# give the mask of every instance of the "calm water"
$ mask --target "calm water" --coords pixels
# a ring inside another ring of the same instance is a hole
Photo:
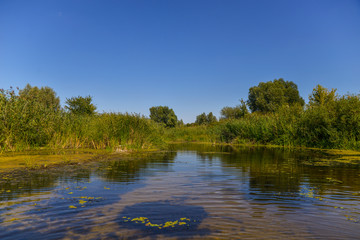
[[[0,184],[0,239],[196,239],[301,239],[306,238],[329,239],[360,239],[360,164],[333,162],[326,161],[313,152],[307,151],[258,148],[247,148],[215,147],[207,145],[174,145],[171,152],[157,153],[134,160],[121,160],[117,159],[90,166],[72,166],[61,169],[34,172],[22,177],[4,176]]]

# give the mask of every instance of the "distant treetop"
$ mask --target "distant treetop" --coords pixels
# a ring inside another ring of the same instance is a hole
[[[259,85],[250,88],[247,103],[252,112],[276,112],[281,106],[286,105],[290,106],[298,104],[299,105],[304,106],[304,99],[300,97],[298,89],[296,84],[291,81],[285,81],[281,78],[272,81],[264,82],[259,83]]]
[[[76,114],[80,114],[91,115],[95,114],[96,107],[92,102],[92,98],[91,96],[81,97],[83,96],[79,96],[77,97],[73,97],[69,99],[66,100],[66,104],[65,109],[69,110],[71,113]]]
[[[167,106],[156,106],[150,108],[150,119],[158,123],[162,123],[167,127],[174,127],[176,126],[178,122],[177,117],[172,109]]]
[[[56,93],[52,88],[48,87],[43,87],[39,88],[35,86],[33,87],[29,84],[27,84],[23,90],[22,88],[19,92],[19,96],[24,99],[28,101],[35,102],[42,105],[44,107],[49,109],[53,109],[55,111],[60,110],[60,100]]]
[[[196,117],[196,119],[195,123],[199,125],[208,124],[210,124],[217,121],[216,117],[214,116],[212,112],[211,112],[206,115],[205,111],[204,113],[201,114]]]

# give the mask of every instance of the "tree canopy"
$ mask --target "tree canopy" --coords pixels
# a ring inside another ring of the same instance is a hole
[[[228,106],[221,109],[221,118],[226,119],[238,119],[245,116],[247,113],[248,115],[248,110],[246,106],[246,104],[242,99],[240,100],[241,104],[234,107],[228,107]]]
[[[205,111],[204,113],[201,114],[196,117],[196,119],[195,123],[199,125],[206,124],[210,124],[217,121],[216,117],[214,116],[212,112],[211,112],[206,115]]]
[[[150,111],[150,119],[158,123],[162,123],[165,124],[166,127],[174,127],[176,126],[178,122],[177,117],[172,109],[167,106],[154,106],[149,109]]]
[[[334,102],[337,98],[336,89],[334,89],[328,90],[327,88],[320,86],[322,85],[317,85],[313,90],[311,95],[309,97],[309,105],[312,106],[320,106]]]
[[[43,87],[39,88],[35,86],[33,87],[29,84],[27,84],[23,90],[22,88],[19,92],[19,97],[27,101],[32,102],[36,102],[36,103],[41,105],[46,108],[56,110],[54,111],[60,110],[60,100],[56,93],[52,88],[48,87]]]
[[[298,89],[296,84],[291,81],[286,81],[281,78],[273,80],[275,81],[262,82],[257,86],[252,87],[249,89],[248,100],[247,102],[252,112],[276,112],[281,106],[286,105],[290,106],[298,104],[299,105],[304,106],[304,99],[300,97]]]
[[[74,114],[80,114],[91,115],[95,114],[96,107],[92,102],[92,98],[91,96],[81,97],[83,96],[79,96],[77,97],[73,97],[69,99],[66,100],[66,104],[65,108]]]

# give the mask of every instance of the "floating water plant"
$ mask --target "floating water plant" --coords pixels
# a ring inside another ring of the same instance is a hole
[[[189,218],[183,217],[179,219],[172,221],[167,221],[163,223],[159,224],[152,223],[147,217],[137,217],[135,218],[125,217],[126,216],[122,217],[124,222],[129,222],[137,224],[146,226],[146,227],[162,229],[162,228],[166,228],[180,226],[185,225],[190,226],[191,221]]]
[[[169,201],[156,201],[152,202],[143,202],[132,205],[126,206],[118,217],[118,221],[121,226],[125,228],[139,230],[141,231],[140,236],[145,238],[150,234],[161,234],[163,236],[169,235],[182,237],[182,232],[192,235],[194,234],[199,235],[207,234],[209,230],[205,228],[199,228],[200,224],[207,216],[207,214],[203,207],[191,205],[184,205]]]

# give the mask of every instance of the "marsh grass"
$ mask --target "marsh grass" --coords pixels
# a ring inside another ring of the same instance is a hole
[[[143,149],[160,148],[164,146],[162,135],[163,128],[151,120],[137,114],[105,113],[92,115],[80,114],[72,114],[63,110],[49,108],[38,102],[18,95],[12,90],[0,90],[0,149],[3,151],[20,151],[45,147],[54,149],[79,148],[106,149],[110,151],[121,145],[130,150],[135,149]]]
[[[214,142],[217,140],[218,136],[216,132],[214,131],[217,129],[212,126],[214,125],[208,126],[204,125],[200,125],[198,126],[191,126],[189,127],[183,126],[175,128],[171,128],[165,129],[165,134],[164,136],[167,141],[172,142]]]
[[[140,149],[148,149],[162,147],[164,144],[161,134],[162,128],[150,120],[136,114],[104,113],[93,116],[87,116],[67,115],[63,118],[63,122],[59,129],[55,132],[53,137],[49,143],[49,146],[53,148],[86,148],[116,150],[120,147],[127,150]]]
[[[320,106],[309,108],[304,110],[298,107],[282,107],[278,112],[265,114],[253,113],[238,119],[222,120],[216,124],[186,127],[171,129],[167,130],[166,138],[170,141],[205,142],[217,143],[274,145],[290,147],[307,147],[329,149],[360,150],[360,100],[358,96],[348,96],[338,100],[331,106]]]

